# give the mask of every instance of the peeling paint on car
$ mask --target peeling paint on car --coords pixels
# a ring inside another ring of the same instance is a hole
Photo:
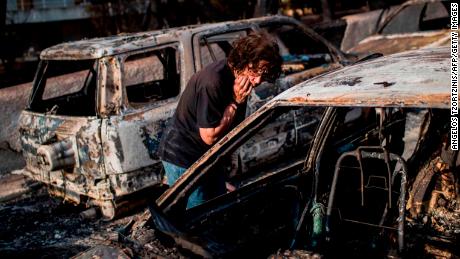
[[[361,79],[363,77],[358,77],[350,78],[344,77],[346,78],[337,78],[330,82],[324,85],[324,87],[331,87],[340,86],[344,85],[353,86],[357,84],[362,82]]]

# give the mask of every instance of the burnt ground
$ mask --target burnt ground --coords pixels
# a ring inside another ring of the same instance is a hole
[[[0,205],[0,220],[2,223],[0,226],[0,254],[4,257],[22,257],[55,258],[68,258],[88,248],[93,245],[105,242],[106,238],[102,234],[102,232],[109,232],[123,222],[84,221],[78,217],[78,208],[68,204],[63,204],[58,200],[49,198],[44,188],[39,188],[41,189]]]
[[[131,257],[140,253],[124,242],[118,242],[118,230],[126,225],[129,221],[137,219],[143,213],[141,212],[111,221],[107,221],[100,219],[82,219],[79,214],[84,208],[63,203],[57,199],[50,198],[43,187],[19,198],[0,205],[0,253],[0,258],[69,258],[89,249],[101,245],[117,247],[119,251]],[[173,244],[165,246],[157,240],[151,241],[154,233],[150,233],[150,242],[147,248],[151,251],[145,251],[142,258],[157,258],[161,257],[170,258],[179,258],[180,254]]]
[[[127,219],[111,222],[83,220],[79,217],[79,213],[83,208],[63,203],[59,200],[50,198],[44,186],[39,186],[23,194],[9,196],[7,201],[0,202],[0,257],[5,258],[21,257],[46,258],[68,258],[97,244],[107,242],[107,236],[117,227],[123,224]],[[11,151],[5,144],[0,149],[0,189],[6,190],[17,182],[15,175],[9,174],[13,170],[20,169],[25,165],[20,154]],[[30,184],[23,181],[19,186]]]
[[[145,213],[141,211],[135,214],[111,221],[105,221],[101,219],[82,219],[79,214],[84,208],[64,203],[57,199],[48,196],[46,189],[43,187],[10,201],[0,204],[0,258],[68,258],[79,255],[83,252],[91,248],[102,245],[110,246],[118,248],[118,252],[129,257],[154,258],[186,258],[190,255],[180,250],[171,243],[156,240],[154,230],[138,230],[136,234],[137,241],[143,246],[142,251],[135,249],[135,245],[118,241],[118,230],[127,225],[131,221],[137,222]],[[433,232],[431,236],[426,233],[430,233],[424,230],[422,225],[412,226],[408,240],[411,244],[413,250],[418,251],[415,257],[413,253],[407,258],[459,258],[448,251],[459,250],[449,240],[452,236],[441,236]],[[305,258],[303,257],[295,257],[289,252],[288,258]],[[89,258],[100,258],[98,257],[85,257]],[[286,252],[282,253],[286,257]]]
[[[132,247],[124,242],[118,242],[118,230],[128,224],[131,220],[136,221],[144,212],[139,210],[128,216],[110,221],[106,221],[98,217],[84,220],[80,215],[86,208],[63,202],[62,200],[50,197],[47,192],[46,188],[40,185],[28,189],[25,185],[32,186],[31,182],[24,180],[10,172],[24,167],[24,162],[20,154],[12,151],[7,146],[0,146],[0,197],[0,236],[0,258],[69,258],[98,245],[107,245],[118,247],[120,252],[129,256],[133,255]],[[182,256],[171,243],[164,245],[154,238],[154,233],[149,232],[149,244],[145,246],[146,250],[142,258],[178,258]],[[9,195],[7,200],[1,200],[5,191],[17,187],[24,190],[14,195]],[[142,234],[137,235],[142,241]]]

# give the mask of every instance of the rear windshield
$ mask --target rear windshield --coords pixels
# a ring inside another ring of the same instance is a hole
[[[32,93],[30,107],[29,109],[36,112],[40,112],[52,114],[76,116],[92,116],[96,115],[96,103],[97,63],[95,60],[61,61],[42,60],[39,66]]]

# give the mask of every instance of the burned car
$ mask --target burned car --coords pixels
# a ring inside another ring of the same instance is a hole
[[[341,44],[341,49],[349,53],[354,53],[363,56],[373,53],[381,53],[385,55],[420,48],[427,46],[445,46],[449,45],[450,39],[450,1],[438,0],[411,0],[390,8],[377,10],[366,13],[347,16],[343,18],[347,24]]]
[[[455,167],[441,158],[441,153],[452,152],[447,146],[450,121],[450,96],[449,79],[450,53],[448,48],[436,48],[400,53],[357,64],[307,80],[278,95],[250,116],[218,142],[183,174],[174,185],[159,197],[151,208],[154,228],[172,237],[180,245],[204,257],[265,257],[281,248],[314,250],[330,256],[371,256],[404,255],[408,250],[406,217],[410,217],[414,226],[422,218],[440,207],[460,219],[458,204],[458,183],[452,181]],[[185,204],[189,196],[200,183],[211,180],[217,175],[223,175],[234,188],[223,194],[211,198],[201,205],[186,209]],[[443,203],[432,201],[427,205],[432,193],[440,193],[436,199],[443,199]],[[244,157],[247,162],[231,163],[233,156]],[[455,235],[453,231],[450,241],[456,246]],[[260,156],[266,157],[263,162],[257,161]],[[437,168],[444,165],[444,171]]]
[[[231,49],[233,40],[254,31],[266,31],[278,41],[283,59],[283,76],[274,84],[261,84],[249,100],[247,109],[248,115],[273,97],[296,83],[316,75],[341,67],[346,61],[342,53],[314,32],[293,19],[280,16],[273,16],[239,21],[200,25],[92,39],[60,44],[43,50],[27,108],[20,115],[19,126],[23,153],[27,164],[22,173],[48,185],[51,194],[79,204],[96,205],[102,208],[102,214],[109,219],[132,206],[149,192],[149,188],[161,182],[162,176],[157,150],[164,128],[173,114],[178,101],[189,79],[194,73],[213,61],[224,58]]]

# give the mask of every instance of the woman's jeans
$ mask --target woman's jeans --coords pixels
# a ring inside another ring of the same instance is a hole
[[[195,190],[192,192],[188,199],[187,205],[187,209],[194,207],[203,203],[207,200],[211,198],[221,194],[225,192],[225,182],[224,177],[220,175],[216,175],[216,177],[213,177],[207,181],[207,184],[202,184],[197,186]],[[177,180],[187,169],[186,169],[165,161],[161,161],[165,170],[166,183],[171,187]]]
[[[180,167],[168,162],[164,161],[162,161],[163,166],[165,170],[165,174],[167,185],[172,186],[177,180],[187,169],[185,168]],[[195,207],[196,206],[204,202],[204,198],[203,191],[201,186],[200,186],[194,191],[193,191],[188,200],[187,204],[187,208]]]

